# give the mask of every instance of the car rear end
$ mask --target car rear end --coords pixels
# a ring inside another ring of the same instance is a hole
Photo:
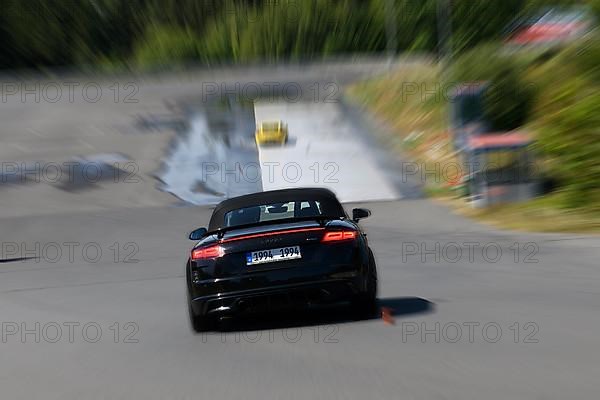
[[[287,127],[281,122],[266,122],[261,124],[260,128],[256,131],[256,140],[259,145],[264,144],[284,144],[287,140]]]
[[[288,307],[330,303],[349,299],[364,289],[364,277],[368,262],[368,255],[363,251],[365,239],[355,225],[346,221],[332,221],[325,223],[305,221],[292,223],[267,225],[234,230],[219,238],[213,235],[202,242],[193,250],[189,262],[191,306],[196,314],[204,315],[254,311],[265,311]]]

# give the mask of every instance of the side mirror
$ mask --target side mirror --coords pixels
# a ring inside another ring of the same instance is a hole
[[[202,227],[203,228],[199,228],[193,231],[189,234],[189,239],[192,240],[199,240],[205,236],[208,232],[207,229]]]
[[[361,208],[357,208],[352,210],[352,217],[353,221],[357,222],[362,219],[369,217],[371,215],[371,211],[367,209]]]

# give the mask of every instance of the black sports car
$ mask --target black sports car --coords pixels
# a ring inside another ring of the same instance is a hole
[[[259,312],[283,308],[350,301],[356,311],[367,315],[376,307],[377,273],[374,258],[366,237],[357,222],[369,216],[371,211],[364,209],[354,209],[352,219],[348,217],[340,203],[330,190],[312,189],[292,189],[257,193],[225,200],[214,209],[208,228],[200,228],[192,232],[189,238],[198,242],[192,250],[186,269],[189,312],[192,326],[195,331],[209,330],[217,318],[240,312]]]

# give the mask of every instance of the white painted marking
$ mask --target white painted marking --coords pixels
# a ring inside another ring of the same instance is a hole
[[[88,130],[84,133],[84,136],[88,137],[91,136],[105,136],[106,134],[104,131],[97,126],[93,125],[90,125]]]
[[[77,141],[84,147],[89,149],[93,149],[96,147],[94,146],[85,140],[83,139],[78,139]]]
[[[18,150],[24,153],[29,153],[30,151],[30,150],[19,144],[15,143],[11,143],[12,146]]]
[[[43,133],[36,130],[32,128],[27,129],[34,135],[39,138],[43,138],[45,135]]]

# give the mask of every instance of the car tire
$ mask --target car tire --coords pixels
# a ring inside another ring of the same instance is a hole
[[[366,291],[358,295],[351,301],[351,305],[354,312],[361,318],[368,318],[373,316],[376,314],[378,302],[377,301],[377,292],[378,282],[376,265],[372,251],[369,248],[369,269],[367,273]]]

